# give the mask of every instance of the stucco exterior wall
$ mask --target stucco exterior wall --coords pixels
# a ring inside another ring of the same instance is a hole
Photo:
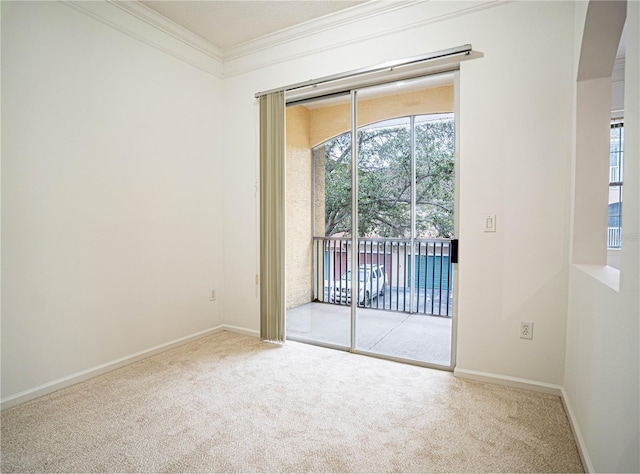
[[[358,102],[358,127],[388,119],[402,116],[453,112],[454,98],[452,85],[444,86],[362,100]],[[311,118],[310,141],[312,147],[322,143],[327,140],[350,130],[350,105],[348,102],[343,104],[320,108],[311,109]]]
[[[312,163],[311,147],[309,145],[309,131],[310,111],[304,107],[299,106],[286,109],[286,200],[285,235],[287,248],[286,257],[286,307],[291,308],[311,301],[312,287],[312,261],[311,257],[312,241]]]

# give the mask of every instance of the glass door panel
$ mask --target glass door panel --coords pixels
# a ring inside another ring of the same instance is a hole
[[[351,166],[350,98],[346,96],[338,99],[320,100],[287,108],[287,154],[286,237],[287,303],[286,338],[349,350],[351,346],[350,273],[349,268],[352,256],[351,231]]]
[[[450,241],[454,236],[454,191],[455,122],[453,113],[420,115],[414,118],[416,147],[416,228],[413,258],[415,273],[415,295],[414,318],[429,331],[424,331],[425,342],[430,348],[428,362],[449,366],[451,362],[451,348],[453,301],[453,265],[450,261]]]
[[[454,179],[454,158],[453,75],[447,75],[399,84],[379,86],[358,91],[358,236],[359,296],[355,328],[355,351],[439,366],[449,367],[451,363],[452,317],[452,267],[449,261],[449,243],[453,235]]]
[[[410,294],[406,291],[408,281],[405,262],[406,251],[410,249],[411,215],[411,137],[409,116],[376,122],[359,127],[358,134],[358,231],[359,298],[356,319],[356,349],[365,352],[373,352],[388,355],[397,355],[396,344],[402,344],[401,340],[389,336],[400,326],[407,316],[404,310],[409,308]],[[377,99],[367,99],[369,94],[362,90],[359,94],[359,105]],[[392,306],[398,307],[400,311],[390,311]]]

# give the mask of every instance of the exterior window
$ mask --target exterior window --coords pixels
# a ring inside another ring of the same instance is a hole
[[[608,248],[621,248],[622,226],[623,179],[624,167],[623,163],[624,151],[624,124],[623,120],[613,120],[611,124],[610,133],[610,158],[608,216],[608,227],[607,244]]]

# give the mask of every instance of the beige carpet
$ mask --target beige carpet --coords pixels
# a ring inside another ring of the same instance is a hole
[[[290,342],[283,347],[266,344],[254,338],[226,332],[219,333],[2,412],[1,465],[3,472],[499,472],[582,472],[582,467],[567,419],[558,397],[457,379],[448,373]]]

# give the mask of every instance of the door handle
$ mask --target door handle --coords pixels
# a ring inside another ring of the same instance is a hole
[[[450,243],[450,262],[453,263],[459,263],[458,260],[458,254],[459,240],[457,239],[452,239]]]

